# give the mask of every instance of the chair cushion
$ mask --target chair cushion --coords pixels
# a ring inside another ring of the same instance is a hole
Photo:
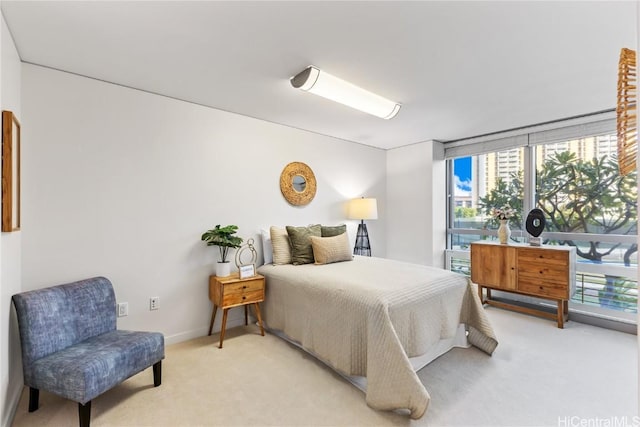
[[[31,387],[44,390],[83,404],[164,358],[164,336],[160,333],[117,330],[90,338],[82,342],[35,361],[25,375],[25,384]]]

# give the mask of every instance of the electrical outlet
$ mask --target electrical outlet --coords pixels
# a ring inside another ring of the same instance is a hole
[[[128,304],[127,302],[117,303],[117,316],[120,317],[128,316]]]
[[[150,310],[158,310],[159,308],[159,297],[151,297],[150,300]]]

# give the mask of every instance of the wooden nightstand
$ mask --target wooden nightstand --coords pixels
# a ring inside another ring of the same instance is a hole
[[[264,330],[258,303],[264,301],[265,287],[265,278],[259,275],[240,280],[238,272],[226,277],[218,277],[214,275],[210,276],[209,283],[209,297],[213,304],[213,309],[208,336],[211,334],[217,310],[219,308],[223,309],[223,316],[220,334],[219,348],[222,348],[225,332],[228,309],[239,306],[244,306],[245,314],[245,325],[248,325],[248,316],[247,309],[249,304],[253,304],[255,309],[262,336],[264,336]]]

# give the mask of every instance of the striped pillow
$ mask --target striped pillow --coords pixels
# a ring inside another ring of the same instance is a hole
[[[315,264],[326,264],[344,261],[349,261],[353,260],[350,247],[349,239],[347,233],[343,233],[339,235],[331,237],[318,237],[312,236],[310,237],[315,260]]]
[[[273,255],[273,264],[277,265],[288,264],[292,264],[291,253],[291,247],[289,237],[285,228],[270,226],[270,232]]]

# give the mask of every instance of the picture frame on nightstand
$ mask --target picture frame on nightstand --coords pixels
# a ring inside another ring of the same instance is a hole
[[[242,281],[242,279],[246,279],[252,277],[256,275],[256,271],[255,264],[247,264],[245,265],[240,265],[239,268],[239,277]]]

